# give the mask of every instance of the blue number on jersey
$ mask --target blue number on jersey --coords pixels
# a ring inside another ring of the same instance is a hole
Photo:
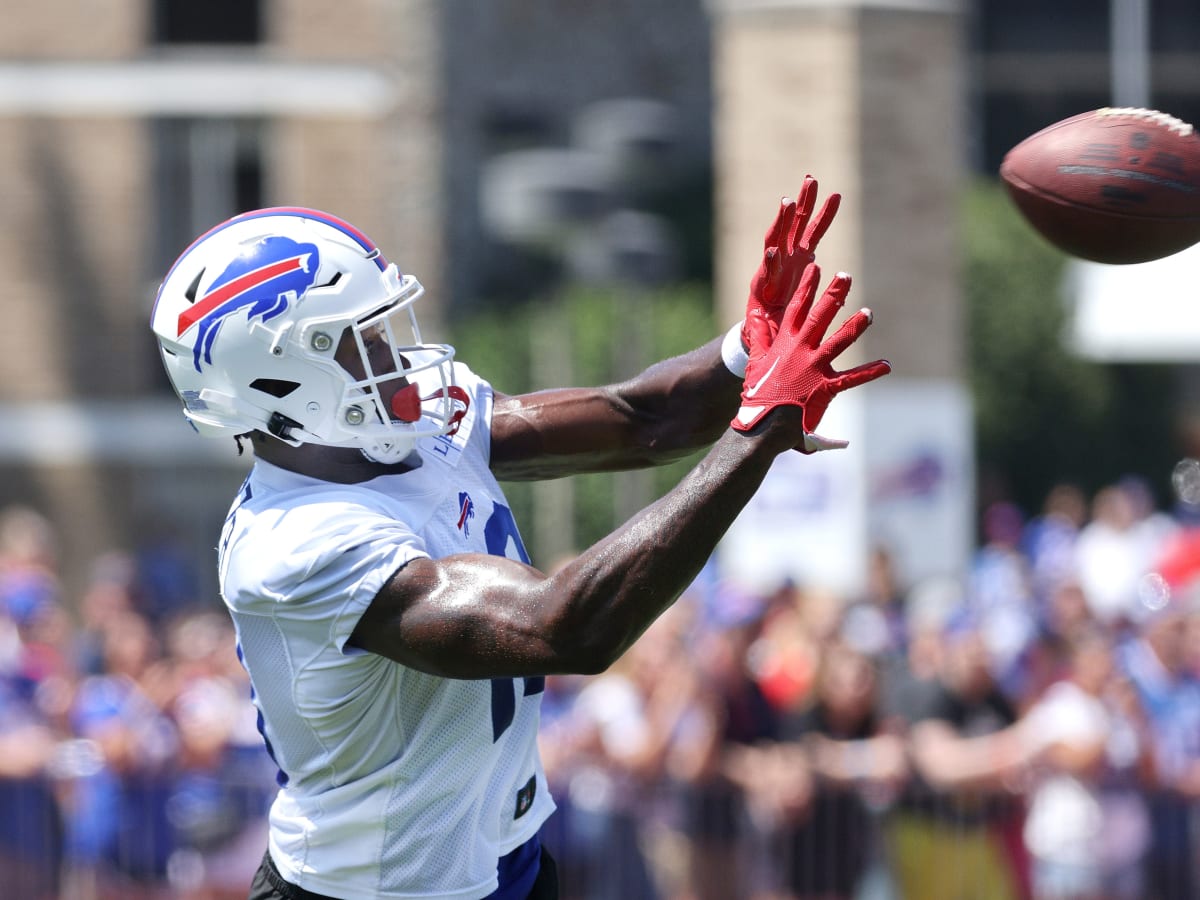
[[[529,565],[530,559],[520,537],[513,515],[507,506],[496,503],[483,531],[489,554],[511,558],[508,552],[510,539],[518,559]],[[493,679],[491,683],[493,740],[497,741],[514,720],[516,700],[512,679]],[[541,693],[544,689],[544,678],[539,676],[524,678],[523,697]]]

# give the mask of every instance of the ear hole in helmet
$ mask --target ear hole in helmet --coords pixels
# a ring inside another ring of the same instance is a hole
[[[268,394],[277,398],[284,398],[300,387],[299,383],[285,380],[264,378],[254,380],[250,385],[251,388]]]

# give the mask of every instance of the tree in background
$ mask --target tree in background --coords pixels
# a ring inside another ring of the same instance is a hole
[[[1058,481],[1073,481],[1090,492],[1131,472],[1145,476],[1165,500],[1172,468],[1182,454],[1176,432],[1176,389],[1172,366],[1143,364],[1104,364],[1076,357],[1063,343],[1069,314],[1060,292],[1067,257],[1043,243],[1021,219],[996,180],[975,184],[966,196],[964,285],[968,316],[967,355],[976,420],[975,431],[980,505],[1001,499],[1015,501],[1028,512],[1038,508],[1050,487]],[[1152,315],[1150,297],[1130,297],[1130,316]]]

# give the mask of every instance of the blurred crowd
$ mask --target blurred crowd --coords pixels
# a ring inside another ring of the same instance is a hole
[[[216,601],[198,602],[194,575],[171,543],[150,541],[137,553],[114,552],[94,560],[79,597],[64,596],[54,528],[46,518],[32,509],[13,507],[0,511],[0,810],[0,896],[30,900],[144,900],[174,898],[243,900],[266,843],[265,813],[275,789],[275,768],[263,750],[246,674],[238,659],[231,620]]]
[[[1200,520],[1189,507],[1159,511],[1144,483],[1130,478],[1089,495],[1070,485],[1056,486],[1032,515],[1000,502],[983,511],[977,552],[964,575],[902,584],[886,548],[875,549],[862,596],[842,597],[794,583],[762,596],[705,576],[613,667],[601,675],[548,677],[543,705],[542,753],[558,809],[544,830],[568,900],[731,900],[1009,900],[1193,900],[1200,895]],[[0,895],[26,898],[223,900],[243,896],[266,842],[265,812],[276,787],[228,618],[215,600],[196,603],[195,580],[168,543],[97,558],[78,597],[64,597],[52,525],[34,510],[0,510],[0,810]]]
[[[1189,508],[1159,512],[1144,482],[1131,477],[1088,496],[1072,485],[1056,486],[1033,516],[1000,502],[983,511],[977,551],[963,576],[902,585],[886,548],[875,550],[862,596],[843,597],[790,584],[763,598],[703,579],[608,672],[589,678],[548,678],[543,713],[544,758],[559,807],[547,839],[558,857],[568,898],[903,900],[1194,900],[1200,896],[1200,596],[1200,521]]]

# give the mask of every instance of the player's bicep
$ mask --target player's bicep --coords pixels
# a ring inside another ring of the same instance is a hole
[[[350,639],[350,644],[420,671],[451,678],[489,678],[543,674],[555,668],[553,649],[543,636],[546,632],[541,595],[546,579],[539,571],[518,561],[484,554],[463,554],[436,560],[423,557],[411,560],[395,572],[364,611]]]

